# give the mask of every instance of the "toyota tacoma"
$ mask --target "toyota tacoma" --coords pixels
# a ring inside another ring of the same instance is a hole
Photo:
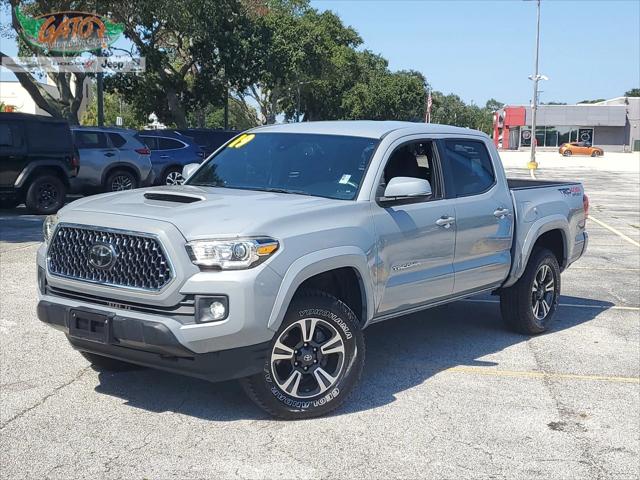
[[[240,379],[248,395],[268,413],[288,420],[323,415],[339,406],[358,383],[365,357],[365,331],[369,325],[481,293],[498,294],[505,323],[523,335],[545,332],[558,307],[562,272],[586,251],[588,200],[580,183],[507,179],[494,143],[484,133],[450,126],[399,122],[347,121],[275,125],[256,128],[231,139],[202,164],[184,167],[185,184],[104,194],[75,201],[44,221],[44,242],[38,252],[38,316],[42,321],[64,332],[71,344],[97,368],[117,368],[131,363],[214,381]]]

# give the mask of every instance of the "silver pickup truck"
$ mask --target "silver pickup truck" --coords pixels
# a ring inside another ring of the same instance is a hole
[[[216,381],[240,377],[249,397],[270,414],[291,420],[325,414],[342,403],[360,378],[365,354],[365,329],[371,324],[488,291],[500,296],[503,319],[516,331],[526,334],[544,333],[557,309],[562,271],[583,254],[587,244],[586,221],[589,202],[580,183],[507,180],[497,151],[489,138],[480,132],[454,127],[416,123],[356,121],[289,124],[257,128],[235,137],[201,165],[185,167],[186,185],[105,194],[77,200],[44,221],[44,243],[38,252],[39,319],[64,332],[71,344],[97,368],[117,368],[131,363]]]

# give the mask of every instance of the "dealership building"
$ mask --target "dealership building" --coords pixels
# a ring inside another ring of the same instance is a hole
[[[556,149],[564,143],[581,141],[602,147],[606,151],[619,152],[640,151],[640,97],[621,97],[592,104],[562,105],[538,105],[535,137],[539,149]],[[530,148],[533,135],[531,129],[531,106],[506,106],[494,113],[493,138],[497,148],[513,150]]]

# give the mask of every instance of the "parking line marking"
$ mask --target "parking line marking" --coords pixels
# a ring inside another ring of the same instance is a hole
[[[572,271],[573,270],[588,270],[609,271],[640,271],[640,268],[618,268],[610,267],[612,268],[606,267],[581,267],[571,266]]]
[[[632,244],[640,248],[640,243],[634,240],[613,227],[610,226],[594,217],[590,215],[588,220],[592,220],[601,226],[609,230],[620,237]]]
[[[603,305],[591,305],[581,304],[561,303],[558,305],[562,307],[585,308],[592,308],[606,310],[619,310],[636,311],[640,311],[640,307],[623,306],[611,305],[613,306]],[[460,301],[497,304],[501,303],[497,300],[467,298]]]
[[[530,378],[558,379],[579,380],[606,381],[620,383],[640,383],[640,377],[629,377],[600,375],[568,374],[530,371],[523,371],[503,370],[485,367],[463,366],[459,366],[444,370],[456,373],[472,373],[482,375],[505,377]]]

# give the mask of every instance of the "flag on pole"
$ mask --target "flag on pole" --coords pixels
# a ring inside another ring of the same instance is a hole
[[[430,123],[431,121],[432,98],[431,92],[429,89],[427,100],[427,105],[425,119],[425,123]]]

